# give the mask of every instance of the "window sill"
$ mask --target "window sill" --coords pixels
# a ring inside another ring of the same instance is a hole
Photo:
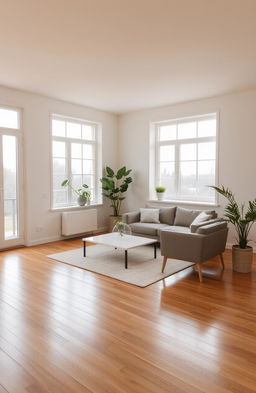
[[[169,204],[184,205],[188,205],[203,206],[216,207],[220,206],[219,204],[215,203],[204,202],[190,201],[172,200],[166,200],[160,201],[156,199],[152,199],[147,201],[149,202],[161,204]]]
[[[103,203],[94,203],[96,204],[92,204],[83,206],[72,206],[66,207],[52,208],[51,207],[50,212],[60,212],[82,210],[90,209],[91,208],[103,206]]]

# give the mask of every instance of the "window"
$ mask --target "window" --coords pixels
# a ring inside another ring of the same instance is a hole
[[[154,159],[153,175],[154,181],[154,185],[151,181],[151,198],[155,199],[154,187],[158,185],[166,186],[165,200],[172,200],[194,202],[215,203],[215,191],[206,186],[216,184],[216,141],[217,131],[216,114],[209,114],[190,118],[180,119],[173,121],[154,123],[152,129],[155,149],[152,154]]]
[[[97,123],[93,123],[81,120],[68,118],[53,114],[52,119],[52,202],[53,208],[62,208],[76,206],[77,195],[68,187],[62,187],[61,184],[65,179],[70,179],[73,188],[77,189],[83,184],[87,184],[91,193],[91,204],[101,203],[101,194],[99,184],[100,170],[101,166],[100,131],[100,125]]]
[[[12,129],[18,129],[20,128],[19,119],[20,115],[19,111],[11,109],[9,109],[1,107],[0,110],[0,126],[1,128]]]
[[[20,149],[21,135],[20,120],[21,112],[19,109],[15,109],[4,107],[0,107],[0,189],[0,248],[5,247],[6,246],[5,241],[10,242],[18,242],[22,235],[21,216],[21,172]]]

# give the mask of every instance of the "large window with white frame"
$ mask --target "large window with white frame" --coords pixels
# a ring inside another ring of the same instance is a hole
[[[165,199],[174,201],[187,202],[207,203],[212,204],[216,203],[214,190],[207,186],[216,184],[217,169],[217,115],[214,113],[205,115],[162,122],[154,123],[152,126],[154,145],[153,157],[154,166],[153,170],[154,182],[150,181],[151,187],[151,198],[154,199],[154,187],[160,185],[166,187]]]
[[[77,196],[70,187],[62,187],[61,184],[65,179],[69,179],[73,188],[76,189],[80,188],[82,184],[87,184],[91,193],[91,204],[101,203],[101,195],[99,185],[101,162],[101,128],[100,124],[78,119],[69,118],[54,114],[51,119],[52,139],[52,208],[62,208],[76,206]]]

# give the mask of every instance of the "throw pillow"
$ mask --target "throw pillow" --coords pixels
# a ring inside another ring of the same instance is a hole
[[[176,210],[176,206],[174,207],[158,207],[160,208],[150,205],[146,205],[146,208],[157,209],[159,209],[159,219],[160,223],[161,223],[169,225],[173,225],[174,223],[175,216]]]
[[[145,223],[160,223],[159,218],[159,209],[141,208],[140,211],[140,222]]]
[[[177,207],[175,219],[174,224],[175,226],[179,226],[190,227],[190,226],[193,221],[201,212],[200,210],[185,209],[183,208]]]
[[[196,232],[197,228],[203,223],[209,221],[212,217],[212,215],[210,214],[205,214],[207,213],[203,211],[194,219],[190,226],[191,231],[192,233]]]

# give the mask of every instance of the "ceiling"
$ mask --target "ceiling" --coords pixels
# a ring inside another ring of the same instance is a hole
[[[139,109],[187,101],[255,87],[256,83],[256,0],[7,0],[0,0],[0,85],[21,89],[119,114]]]

